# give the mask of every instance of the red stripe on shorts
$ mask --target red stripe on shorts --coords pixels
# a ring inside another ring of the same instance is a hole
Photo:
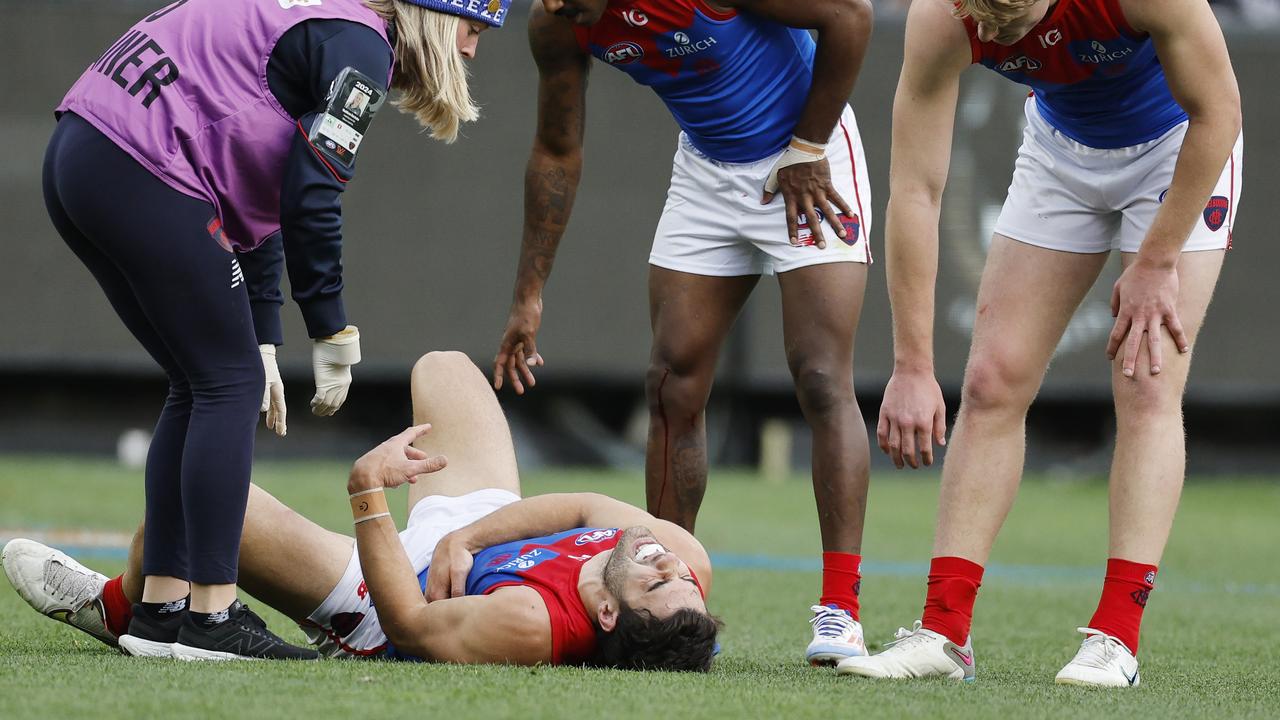
[[[858,172],[850,135],[842,119],[840,119],[840,126],[845,138],[849,154],[856,200],[859,216],[859,232],[863,235],[869,265],[874,262],[871,251],[869,236],[866,232],[866,218],[861,201],[858,183]]]

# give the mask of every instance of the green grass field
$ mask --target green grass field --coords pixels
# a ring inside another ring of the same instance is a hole
[[[888,684],[847,680],[800,662],[808,634],[808,608],[818,590],[816,521],[806,480],[768,486],[746,473],[716,472],[703,508],[698,535],[718,559],[711,608],[725,619],[724,652],[710,676],[555,668],[457,667],[364,662],[198,665],[128,659],[63,625],[34,614],[7,586],[0,590],[0,717],[423,717],[782,717],[793,718],[924,717],[1280,717],[1280,571],[1274,557],[1279,541],[1280,482],[1247,479],[1190,483],[1146,618],[1142,648],[1143,686],[1123,693],[1056,687],[1051,678],[1079,644],[1073,628],[1087,622],[1096,601],[1106,549],[1106,490],[1101,480],[1074,482],[1028,479],[998,544],[980,597],[974,629],[979,681],[969,686],[939,682]],[[937,475],[879,475],[873,483],[864,553],[863,616],[869,640],[877,645],[919,616],[935,506]],[[80,528],[127,531],[137,523],[142,505],[141,477],[109,462],[0,457],[0,536],[31,528]],[[260,465],[254,479],[284,501],[330,528],[347,529],[346,467],[338,462]],[[640,475],[574,471],[536,474],[525,479],[525,494],[588,489],[639,502]],[[123,566],[118,554],[79,558],[110,575]],[[303,636],[277,613],[267,612],[267,623],[295,642]]]

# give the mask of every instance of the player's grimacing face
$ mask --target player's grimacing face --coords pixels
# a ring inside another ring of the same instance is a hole
[[[638,526],[625,529],[604,569],[604,582],[607,589],[631,609],[648,611],[657,618],[666,618],[685,607],[706,613],[705,602],[689,568],[680,558],[659,543],[648,528]]]
[[[570,20],[576,24],[587,26],[592,25],[601,18],[608,5],[609,0],[542,0],[543,5],[547,12]]]
[[[1001,45],[1013,45],[1025,37],[1035,26],[1041,22],[1056,0],[1036,0],[1032,4],[1011,13],[1010,17],[1000,22],[985,19],[977,21],[977,38],[983,42],[994,42]]]

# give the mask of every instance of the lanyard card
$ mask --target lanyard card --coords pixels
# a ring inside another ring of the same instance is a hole
[[[308,139],[315,148],[348,168],[352,167],[357,151],[374,116],[385,100],[386,92],[372,79],[351,67],[346,67],[334,81],[324,110],[313,124]]]

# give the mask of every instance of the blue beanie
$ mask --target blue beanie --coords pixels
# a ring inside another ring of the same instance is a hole
[[[480,21],[495,27],[501,27],[504,22],[512,0],[401,0],[409,3],[440,12],[459,16]]]

